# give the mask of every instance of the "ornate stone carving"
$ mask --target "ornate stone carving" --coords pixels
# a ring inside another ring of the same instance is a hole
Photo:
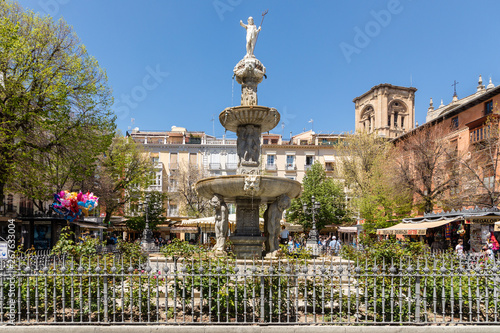
[[[250,195],[255,195],[260,189],[260,176],[258,175],[247,175],[245,178],[244,191],[248,193]]]
[[[278,238],[280,231],[280,221],[284,210],[290,207],[291,203],[291,199],[287,195],[283,194],[276,198],[277,199],[273,203],[269,204],[264,214],[264,228],[265,232],[264,236],[267,237],[265,242],[266,252],[273,252],[279,250],[279,243]]]
[[[224,199],[220,194],[216,194],[211,198],[210,204],[214,207],[215,211],[215,223],[216,243],[213,250],[218,251],[223,251],[224,249],[225,242],[228,232],[229,223],[228,216],[228,209],[227,205],[224,201]]]
[[[263,79],[265,75],[266,69],[260,61],[254,57],[250,58],[245,57],[244,59],[240,60],[235,67],[233,71],[235,75],[237,82],[242,85],[241,89],[242,93],[241,98],[241,105],[246,106],[251,106],[258,105],[257,90],[257,86]]]

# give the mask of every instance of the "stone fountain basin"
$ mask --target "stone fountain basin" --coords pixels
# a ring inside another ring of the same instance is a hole
[[[245,175],[231,175],[227,176],[221,176],[205,178],[197,182],[195,186],[198,194],[206,198],[212,198],[214,194],[221,194],[226,202],[234,202],[238,198],[251,198],[260,199],[262,203],[267,203],[274,202],[278,195],[285,194],[291,198],[295,198],[299,196],[301,192],[301,183],[297,181],[285,178],[272,176],[258,176],[260,179],[259,189],[252,194],[244,190],[245,180]]]
[[[236,106],[227,108],[220,113],[219,119],[223,127],[230,131],[237,132],[238,126],[251,124],[261,126],[261,131],[262,133],[270,131],[278,125],[280,120],[280,113],[274,108],[269,108],[269,107],[254,105],[256,106]]]

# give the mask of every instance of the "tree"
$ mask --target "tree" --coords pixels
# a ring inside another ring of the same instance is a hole
[[[168,197],[180,205],[180,214],[183,215],[193,217],[205,217],[213,214],[213,210],[209,203],[209,198],[206,198],[199,196],[195,189],[195,184],[200,180],[207,176],[205,171],[196,165],[190,164],[183,164],[181,163],[178,170],[176,170],[174,175],[172,175],[170,180],[171,184],[175,184],[176,191]]]
[[[418,209],[427,213],[432,212],[435,205],[439,205],[444,201],[447,192],[456,188],[456,177],[458,173],[458,164],[455,158],[450,159],[451,156],[456,156],[457,152],[457,147],[453,147],[444,139],[446,131],[443,124],[439,124],[432,127],[423,126],[415,131],[407,137],[395,143],[396,146],[394,158],[395,166],[395,175],[398,183],[405,189],[409,191],[414,195]]]
[[[339,178],[344,179],[349,190],[349,194],[352,198],[350,203],[353,210],[358,212],[360,218],[365,219],[364,230],[373,234],[377,229],[387,227],[393,224],[396,220],[409,215],[412,205],[411,193],[397,184],[392,167],[391,158],[392,146],[390,142],[374,133],[361,132],[345,137],[344,144],[339,147],[339,162],[337,170]]]
[[[152,163],[147,156],[137,144],[130,138],[117,135],[112,142],[105,153],[100,156],[95,173],[92,177],[87,180],[87,188],[93,188],[94,193],[100,198],[99,203],[104,207],[106,216],[103,222],[108,224],[113,213],[131,201],[140,198],[143,190],[148,187],[152,179],[153,171],[153,167]]]
[[[66,136],[66,142],[62,145],[56,145],[44,151],[39,151],[28,148],[32,152],[18,156],[16,166],[13,172],[11,180],[7,186],[8,190],[22,194],[27,197],[33,199],[34,204],[39,211],[45,212],[47,208],[46,202],[52,200],[53,194],[62,190],[81,191],[93,190],[93,188],[87,188],[85,184],[87,178],[91,177],[95,171],[99,155],[104,153],[111,141],[113,134],[99,133],[100,129],[90,124],[82,122],[80,127],[72,129]],[[37,140],[47,140],[43,134]]]
[[[287,220],[293,221],[303,226],[306,230],[312,228],[312,215],[304,213],[303,208],[304,202],[310,209],[312,206],[311,197],[314,196],[316,201],[320,202],[321,208],[315,217],[316,223],[316,228],[319,230],[328,224],[339,224],[350,221],[350,214],[346,208],[345,201],[345,196],[342,186],[332,178],[328,178],[323,167],[319,162],[315,162],[306,173],[303,182],[303,192],[300,198],[293,199],[291,205],[287,213]]]
[[[112,135],[115,127],[113,114],[111,110],[112,99],[105,72],[99,66],[96,60],[88,54],[86,49],[68,24],[62,20],[55,22],[49,17],[42,17],[30,11],[25,11],[16,3],[0,1],[0,72],[2,79],[0,86],[0,201],[3,200],[4,188],[8,182],[16,184],[16,169],[20,171],[28,162],[41,167],[48,159],[48,154],[52,156],[51,161],[60,151],[69,151],[67,144],[75,146],[77,142],[82,142],[81,150],[86,149],[84,140],[79,140],[85,135]],[[37,199],[44,199],[47,191],[31,193]],[[30,179],[32,189],[36,189],[35,183],[44,183],[40,178]],[[34,169],[32,167],[26,175],[33,176]],[[68,159],[67,164],[75,162]]]
[[[149,226],[151,230],[155,230],[159,224],[164,223],[165,219],[164,214],[165,214],[164,201],[166,197],[163,192],[155,191],[145,192],[139,198],[134,199],[134,204],[138,204],[143,203],[147,204],[147,208],[145,207],[143,212],[140,212],[140,214],[135,216],[129,217],[126,223],[127,227],[140,233],[144,230],[146,223],[146,214],[145,210],[147,209],[148,219]]]

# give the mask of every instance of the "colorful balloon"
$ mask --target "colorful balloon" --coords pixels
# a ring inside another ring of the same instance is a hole
[[[88,216],[89,212],[93,209],[98,205],[98,197],[94,196],[94,194],[89,192],[85,193],[79,192],[80,193],[65,191],[61,191],[54,194],[54,202],[52,205],[54,211],[63,216],[67,220],[71,222],[77,219],[83,215]]]

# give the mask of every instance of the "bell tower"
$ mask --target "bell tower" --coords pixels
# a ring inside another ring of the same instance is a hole
[[[415,126],[415,114],[414,103],[416,88],[396,86],[389,84],[380,84],[373,87],[367,92],[360,96],[353,99],[355,106],[355,132],[365,131],[369,133],[376,132],[381,136],[388,138],[394,138],[414,128]]]

